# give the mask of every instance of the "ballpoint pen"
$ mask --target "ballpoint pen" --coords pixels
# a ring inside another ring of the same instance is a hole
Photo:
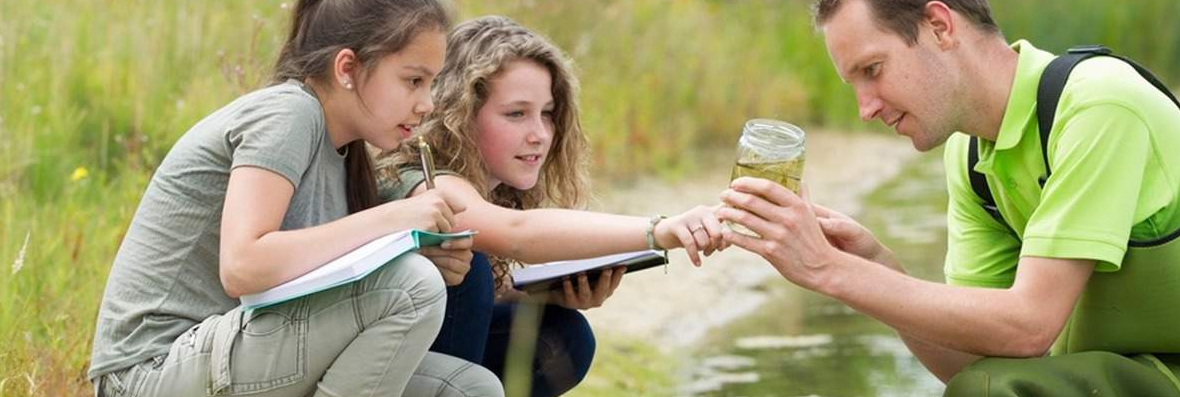
[[[417,143],[419,149],[423,175],[425,184],[427,189],[433,189],[435,186],[433,179],[435,168],[434,169],[433,156],[430,147],[422,136],[419,136]]]

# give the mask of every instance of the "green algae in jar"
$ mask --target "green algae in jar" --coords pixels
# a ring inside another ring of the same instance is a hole
[[[746,122],[737,146],[737,156],[731,176],[731,181],[740,177],[752,177],[766,179],[777,183],[798,194],[805,160],[805,133],[797,126],[781,121],[769,119],[753,119]],[[760,237],[754,232],[740,225],[730,222],[725,223],[733,231],[754,237]]]

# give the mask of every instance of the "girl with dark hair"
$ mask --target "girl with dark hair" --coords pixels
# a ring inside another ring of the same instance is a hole
[[[429,86],[443,63],[450,17],[435,0],[302,0],[295,6],[291,31],[277,61],[272,85],[243,96],[201,120],[179,139],[152,177],[114,261],[98,316],[89,375],[99,396],[191,396],[247,394],[273,396],[396,396],[410,394],[502,395],[502,389],[490,372],[454,358],[426,352],[440,328],[446,298],[440,270],[471,261],[470,238],[399,257],[362,280],[266,308],[243,310],[237,297],[263,291],[299,276],[379,236],[402,229],[451,230],[463,205],[439,191],[377,205],[374,177],[364,143],[392,151],[433,108]]]

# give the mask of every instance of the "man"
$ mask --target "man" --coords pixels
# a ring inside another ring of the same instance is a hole
[[[816,19],[837,72],[855,91],[863,120],[880,119],[924,152],[946,143],[945,162],[950,193],[945,285],[908,276],[872,234],[846,216],[812,204],[779,185],[760,179],[742,178],[733,182],[721,199],[732,207],[719,210],[720,217],[746,226],[764,237],[759,239],[726,232],[726,241],[762,255],[789,281],[833,297],[893,327],[920,361],[948,386],[946,395],[1057,395],[1180,396],[1180,329],[1163,327],[1176,324],[1180,309],[1180,245],[1175,232],[1180,226],[1180,109],[1125,62],[1105,56],[1081,62],[1069,75],[1043,156],[1034,110],[1039,76],[1054,56],[1022,40],[1009,45],[991,17],[987,0],[821,0],[815,5]],[[966,161],[971,139],[978,139],[976,171],[984,175],[1001,214],[991,217],[969,183]]]

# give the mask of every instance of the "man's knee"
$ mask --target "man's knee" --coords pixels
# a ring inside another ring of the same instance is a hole
[[[992,397],[1044,395],[1124,395],[1115,391],[1123,389],[1119,385],[1120,380],[1137,375],[1143,368],[1124,356],[1108,352],[1092,351],[1064,355],[1032,358],[1001,358],[995,357],[980,359],[963,370],[949,381],[944,396],[988,396]],[[1135,383],[1144,383],[1151,379],[1136,379]],[[1156,375],[1154,371],[1148,369],[1147,374]]]
[[[943,397],[969,397],[979,396],[984,397],[990,395],[988,390],[990,377],[988,372],[980,370],[965,369],[954,376],[948,383]]]
[[[1011,358],[990,357],[981,359],[970,365],[954,376],[947,384],[947,388],[944,396],[984,396],[995,397],[1010,396],[1043,395],[1052,390],[1045,390],[1047,372],[1046,357],[1032,358]]]

